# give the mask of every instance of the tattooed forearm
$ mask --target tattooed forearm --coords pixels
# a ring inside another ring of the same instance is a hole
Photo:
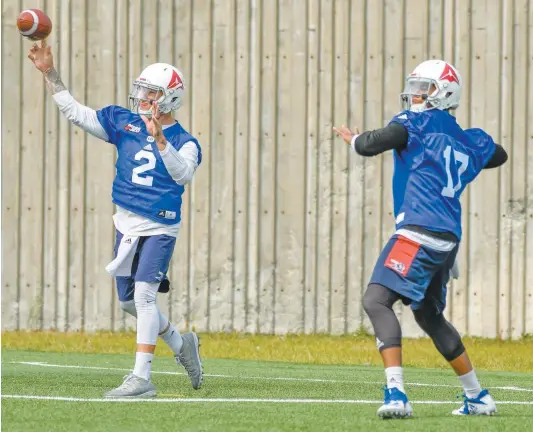
[[[54,94],[67,89],[63,83],[58,73],[55,69],[56,68],[52,68],[43,74],[44,75],[47,87],[51,90],[52,94]]]

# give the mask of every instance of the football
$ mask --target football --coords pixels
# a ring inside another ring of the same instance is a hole
[[[50,33],[52,29],[52,24],[50,19],[43,11],[36,9],[28,9],[21,12],[17,19],[17,27],[22,35],[34,41],[45,39]]]

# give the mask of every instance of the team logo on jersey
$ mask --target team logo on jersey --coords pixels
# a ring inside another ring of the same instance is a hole
[[[459,80],[457,75],[456,73],[450,65],[446,63],[443,71],[440,77],[438,78],[441,80],[446,80],[450,82],[454,82],[458,84],[459,84]]]
[[[146,140],[147,142],[151,143],[155,141],[155,138],[152,136],[148,136]]]
[[[183,83],[177,72],[174,70],[173,69],[171,80],[170,78],[169,84],[167,88],[169,89],[178,88],[183,88]]]
[[[133,124],[129,124],[125,126],[124,130],[129,131],[135,133],[139,133],[141,130],[141,128],[137,126],[131,125]]]

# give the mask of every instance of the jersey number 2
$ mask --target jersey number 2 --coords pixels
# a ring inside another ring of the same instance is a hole
[[[447,146],[444,152],[446,175],[447,173],[447,185],[442,190],[442,195],[449,198],[454,198],[456,192],[460,190],[462,186],[461,180],[461,176],[467,169],[469,162],[469,156],[453,149],[454,165],[451,167],[451,154],[452,150],[451,146]],[[453,181],[452,172],[456,173],[457,182],[454,186]],[[457,163],[459,163],[459,167],[457,167]]]
[[[140,176],[140,174],[150,170],[154,169],[156,165],[156,159],[155,155],[151,152],[144,150],[142,150],[135,154],[135,160],[139,161],[139,160],[143,159],[148,161],[147,162],[133,169],[132,182],[138,184],[146,186],[152,186],[153,182],[153,177],[148,175],[144,176]]]

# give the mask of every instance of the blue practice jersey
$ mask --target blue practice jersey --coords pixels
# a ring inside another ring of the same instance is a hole
[[[109,142],[115,145],[118,151],[118,158],[116,164],[116,176],[113,183],[112,198],[115,204],[125,209],[154,221],[168,225],[180,222],[181,218],[181,206],[184,187],[176,183],[166,169],[154,139],[147,131],[144,123],[140,116],[122,107],[111,105],[96,112],[99,121],[109,137]],[[195,143],[198,149],[198,165],[201,161],[201,150],[197,140],[186,131],[180,124],[176,123],[163,131],[168,143],[178,150],[187,142],[191,141]]]
[[[445,111],[435,109],[419,113],[404,110],[390,121],[402,124],[408,132],[407,148],[401,151],[394,151],[394,164],[393,187],[394,211],[397,229],[407,225],[416,225],[432,231],[452,233],[461,240],[461,205],[459,199],[464,189],[481,171],[487,164],[496,150],[496,146],[492,138],[481,129],[462,129],[457,123],[455,118]]]

